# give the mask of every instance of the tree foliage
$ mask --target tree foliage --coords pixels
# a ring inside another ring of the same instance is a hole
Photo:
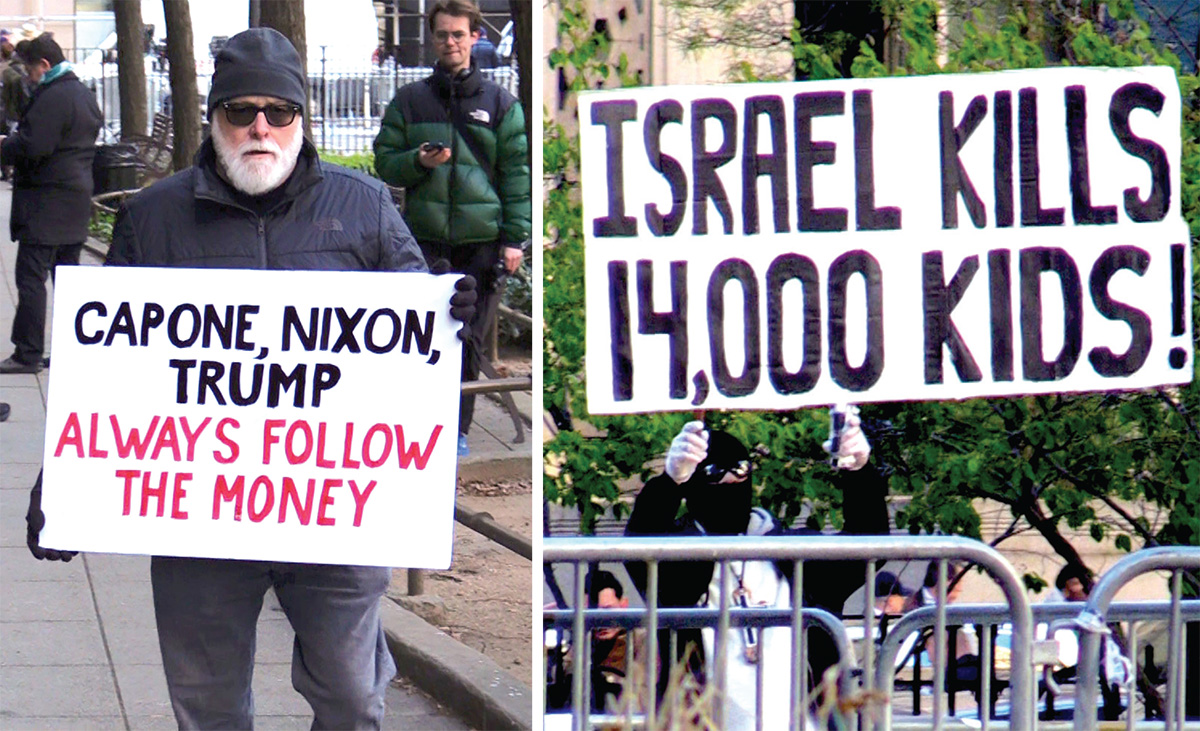
[[[1194,377],[1186,387],[1125,392],[863,405],[876,455],[892,467],[891,493],[911,496],[896,518],[899,528],[981,537],[980,504],[1004,507],[1012,523],[993,543],[1033,529],[1064,559],[1083,562],[1068,536],[1078,530],[1128,551],[1155,544],[1200,544],[1200,382]],[[1170,51],[1155,46],[1131,2],[1032,4],[1046,13],[1027,17],[1027,3],[960,3],[963,19],[949,37],[938,25],[938,5],[932,0],[882,0],[876,4],[894,52],[882,60],[878,42],[861,39],[847,69],[852,77],[877,77],[1071,65],[1104,66],[1171,65],[1176,71],[1183,100],[1182,207],[1192,233],[1194,298],[1200,282],[1200,87],[1196,74],[1181,74],[1179,61]],[[580,508],[584,533],[606,508],[622,515],[626,507],[618,501],[618,482],[632,476],[646,476],[688,414],[605,417],[588,415],[584,385],[584,302],[582,222],[578,191],[578,137],[547,120],[543,153],[548,191],[545,208],[544,305],[545,338],[544,361],[545,407],[557,413],[567,410],[595,430],[596,437],[566,428],[546,444],[545,499]],[[709,420],[758,448],[759,501],[792,520],[805,504],[809,526],[838,525],[839,497],[830,485],[820,445],[829,425],[825,412],[813,409],[795,412],[715,414]],[[590,88],[612,77],[622,66],[573,3],[564,3],[559,26],[560,45],[550,53],[551,66],[561,69],[568,90]],[[847,71],[846,37],[814,37],[796,24],[789,40],[798,78],[839,78]],[[753,69],[739,67],[736,77],[754,81]],[[1193,307],[1193,333],[1200,332],[1200,307]],[[1041,577],[1029,576],[1027,582],[1036,589]]]

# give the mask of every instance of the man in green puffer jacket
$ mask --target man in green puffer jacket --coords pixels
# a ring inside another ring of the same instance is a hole
[[[485,335],[489,332],[500,300],[504,276],[517,270],[530,237],[531,185],[522,107],[511,94],[483,76],[471,62],[471,49],[480,36],[483,15],[472,0],[436,0],[428,12],[428,23],[439,59],[433,75],[402,87],[388,106],[374,145],[376,171],[387,184],[405,189],[405,219],[428,261],[448,260],[453,271],[476,277],[480,298],[464,354],[463,381],[478,379]],[[473,417],[474,396],[464,396],[460,406],[459,455],[467,454],[466,437]]]

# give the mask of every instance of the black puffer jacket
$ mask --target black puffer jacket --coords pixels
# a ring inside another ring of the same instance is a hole
[[[131,197],[117,216],[108,264],[179,267],[357,271],[427,271],[423,256],[382,183],[363,174],[337,166],[321,163],[313,146],[305,140],[296,169],[279,191],[268,195],[269,204],[256,211],[261,204],[237,193],[217,173],[211,138],[203,143],[193,166]]]
[[[10,235],[13,240],[44,245],[80,244],[87,238],[93,188],[92,166],[96,140],[103,121],[94,93],[86,88],[73,72],[68,71],[50,82],[37,86],[21,119],[18,132],[6,139],[0,149],[0,163],[14,166],[14,187],[10,220]]]

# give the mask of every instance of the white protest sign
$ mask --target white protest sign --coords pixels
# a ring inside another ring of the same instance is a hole
[[[338,564],[446,568],[451,561],[461,349],[448,304],[457,277],[414,273],[67,267],[58,272],[53,321],[53,354],[45,444],[42,546],[67,550]]]
[[[588,410],[596,414],[707,408],[784,409],[841,402],[935,399],[1137,388],[1187,382],[1192,376],[1191,251],[1180,205],[1180,98],[1174,72],[1165,66],[1121,69],[1073,68],[886,79],[625,89],[581,94],[580,113],[586,276]]]

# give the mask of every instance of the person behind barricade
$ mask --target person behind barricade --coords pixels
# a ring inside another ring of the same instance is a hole
[[[954,653],[954,674],[945,678],[946,690],[970,690],[979,703],[981,684],[981,660],[978,634],[973,625],[961,625],[956,627],[954,634],[955,646],[948,649]],[[918,606],[935,606],[937,601],[938,561],[931,561],[928,565],[921,590],[913,595],[914,603]],[[962,592],[963,565],[956,561],[947,561],[946,566],[947,587],[946,600],[948,605],[958,602]],[[934,638],[931,633],[926,642],[925,651],[931,660],[936,658]],[[998,694],[1000,688],[998,683],[992,683],[993,695]]]
[[[644,630],[635,630],[631,633],[622,627],[602,627],[594,628],[590,633],[591,685],[591,712],[596,713],[616,710],[613,703],[621,696],[630,662],[635,662],[634,657],[640,657],[644,644]],[[610,609],[624,609],[630,605],[624,594],[624,588],[616,576],[607,570],[596,569],[589,572],[585,579],[585,589],[589,608]],[[561,667],[555,675],[557,689],[548,689],[548,695],[558,696],[549,705],[553,708],[563,708],[570,704],[568,695],[575,664],[575,651],[569,650],[561,657]],[[557,608],[553,603],[546,608]]]
[[[1099,669],[1102,704],[1099,716],[1105,720],[1117,720],[1124,709],[1121,698],[1121,688],[1127,684],[1129,668],[1123,648],[1127,646],[1124,634],[1119,624],[1109,624],[1110,633],[1105,636],[1101,649]],[[1086,602],[1094,584],[1091,572],[1084,566],[1074,562],[1065,564],[1056,577],[1054,588],[1044,601]],[[1060,666],[1051,673],[1054,681],[1060,684],[1076,681],[1079,644],[1075,631],[1059,629],[1052,635],[1058,646]],[[1147,718],[1161,717],[1161,697],[1140,667],[1137,680],[1144,699]],[[1049,629],[1043,623],[1037,627],[1038,638],[1044,638]]]
[[[472,336],[463,349],[463,381],[476,381],[484,364],[485,338],[495,320],[506,277],[518,269],[531,237],[531,186],[524,112],[516,97],[483,76],[472,59],[472,49],[481,36],[482,16],[474,0],[435,0],[426,14],[438,60],[430,77],[402,86],[388,105],[373,146],[376,171],[390,185],[405,189],[406,219],[427,258],[448,258],[453,271],[472,275],[479,284],[480,302],[471,328]],[[469,453],[467,437],[473,419],[475,395],[463,395],[461,400],[458,447],[461,457]]]
[[[898,617],[904,613],[908,599],[914,592],[904,584],[900,578],[890,571],[881,571],[876,574],[875,584],[876,616]]]
[[[297,270],[426,272],[426,263],[384,184],[358,172],[323,163],[302,131],[308,95],[301,58],[287,37],[270,28],[253,28],[236,35],[217,53],[207,106],[213,133],[202,143],[192,166],[128,198],[116,218],[107,264],[128,266]],[[251,688],[258,618],[266,591],[273,589],[295,632],[292,683],[314,709],[313,729],[379,729],[385,712],[385,692],[396,671],[383,631],[378,605],[390,581],[390,568],[156,556],[151,559],[151,579],[157,628],[169,696],[179,727],[188,729],[253,728],[254,702]],[[40,477],[27,514],[29,548],[37,558],[69,558],[74,554],[41,548],[38,539],[47,517],[40,511]],[[450,299],[450,316],[467,323],[474,314],[474,281],[463,276]]]
[[[103,120],[95,95],[77,77],[58,44],[46,33],[22,44],[19,53],[36,88],[27,104],[14,134],[0,137],[0,166],[14,166],[9,236],[18,243],[14,274],[17,291],[17,308],[13,318],[11,337],[15,352],[0,363],[0,374],[33,374],[43,370],[47,305],[46,278],[54,276],[57,266],[78,264],[90,222],[93,185],[92,166],[96,143]]]
[[[716,536],[817,535],[817,531],[789,528],[765,509],[753,506],[752,465],[747,447],[726,431],[708,430],[700,420],[686,423],[670,445],[664,473],[648,480],[637,495],[625,532],[629,536]],[[726,641],[726,728],[753,728],[756,714],[756,664],[764,663],[763,728],[787,728],[790,705],[791,628],[786,626],[757,630],[731,627]],[[837,439],[825,442],[826,451],[833,450],[838,468],[834,478],[843,491],[844,535],[886,535],[889,531],[885,478],[877,466],[869,463],[870,445],[862,431],[856,407],[849,407]],[[790,608],[792,563],[750,560],[731,562],[729,607]],[[720,606],[720,572],[709,562],[662,562],[659,569],[658,604],[662,607]],[[845,600],[865,582],[865,561],[814,561],[804,563],[803,600],[805,607],[820,608],[840,617]],[[702,682],[713,673],[714,631],[705,629],[702,644],[695,630],[679,630],[676,661],[698,657],[689,645],[702,649],[701,658],[687,668]],[[813,681],[820,682],[825,670],[839,661],[835,644],[823,630],[808,631],[808,663]],[[644,562],[626,562],[627,569],[638,591],[645,597],[647,574]],[[665,653],[659,678],[659,693],[664,693],[668,666]],[[662,630],[659,639],[660,653],[668,652],[669,632]]]

